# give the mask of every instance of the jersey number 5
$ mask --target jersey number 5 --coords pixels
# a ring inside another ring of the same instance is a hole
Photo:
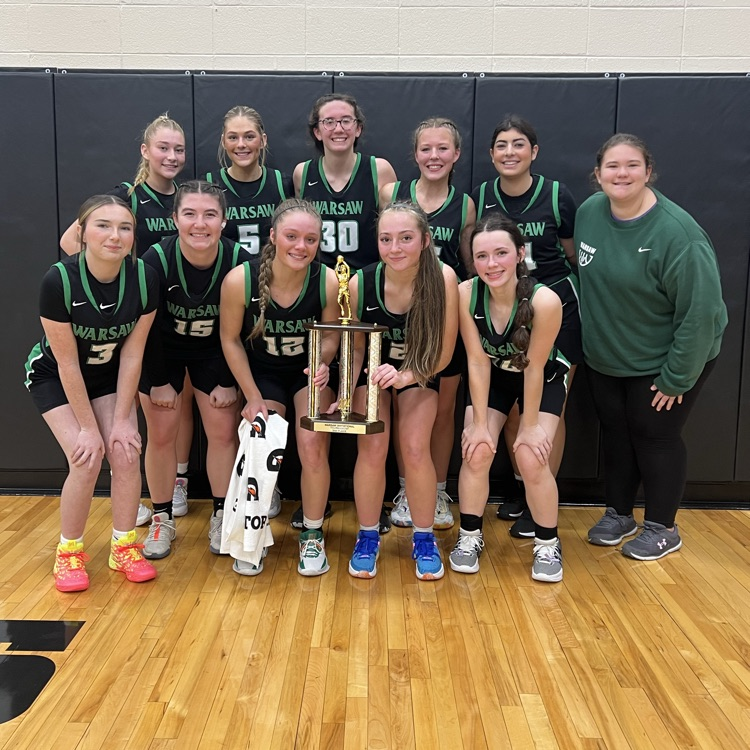
[[[248,225],[237,225],[238,235],[238,242],[250,255],[257,255],[260,251],[259,224],[252,224]]]
[[[349,220],[335,221],[328,220],[322,222],[322,232],[321,251],[329,253],[352,253],[357,251],[359,247],[358,236],[359,226],[356,221]]]

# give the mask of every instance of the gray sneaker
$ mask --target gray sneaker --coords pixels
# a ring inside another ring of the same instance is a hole
[[[623,555],[639,560],[647,561],[660,559],[666,555],[681,548],[682,542],[676,523],[673,531],[669,531],[664,525],[649,521],[644,521],[644,528],[639,536],[623,545],[621,550]]]
[[[150,522],[152,517],[153,513],[152,509],[147,506],[141,501],[138,508],[137,515],[136,526],[141,526],[145,525]]]
[[[449,560],[452,570],[464,573],[477,573],[479,570],[479,564],[478,560],[484,548],[484,543],[483,536],[481,532],[477,535],[467,534],[459,531],[459,535],[453,550],[449,556]]]
[[[220,550],[222,533],[223,517],[224,513],[223,509],[221,509],[211,516],[210,520],[208,536],[209,536],[209,548],[212,553],[218,555],[222,554]]]
[[[282,497],[278,487],[274,487],[271,501],[268,514],[268,518],[271,519],[276,517],[280,514],[281,510],[281,505]]]
[[[596,525],[591,528],[588,533],[588,541],[592,544],[606,546],[611,546],[619,544],[625,537],[633,535],[637,532],[637,524],[632,515],[618,515],[615,509],[611,507],[607,507],[603,516]]]
[[[173,506],[172,508],[173,516],[178,517],[185,516],[188,512],[187,485],[189,480],[180,477],[176,479],[173,491],[172,502]]]
[[[264,548],[262,556],[258,565],[253,564],[242,560],[234,559],[233,567],[233,571],[243,576],[258,576],[263,570],[265,557],[267,556],[268,548]]]
[[[176,536],[175,522],[169,516],[166,512],[161,512],[153,515],[143,550],[143,556],[148,559],[160,559],[169,555],[171,551],[171,545]]]
[[[563,577],[562,556],[559,540],[552,544],[544,544],[536,543],[533,550],[534,560],[532,567],[532,579],[540,581],[551,582],[557,582],[561,581]]]

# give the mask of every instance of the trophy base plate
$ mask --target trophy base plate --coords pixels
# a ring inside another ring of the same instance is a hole
[[[380,420],[368,422],[364,416],[356,413],[350,413],[347,421],[342,421],[339,410],[334,413],[316,418],[305,416],[301,417],[300,424],[303,428],[312,431],[354,435],[383,433],[385,424]]]

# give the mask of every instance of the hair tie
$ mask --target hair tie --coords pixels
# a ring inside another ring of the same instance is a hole
[[[519,301],[523,302],[525,301],[527,302],[529,301],[528,297],[524,297]]]

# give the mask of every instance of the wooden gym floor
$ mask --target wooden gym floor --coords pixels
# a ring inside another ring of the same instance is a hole
[[[314,580],[297,575],[297,535],[287,524],[294,506],[288,502],[272,525],[276,540],[260,577],[243,578],[231,572],[231,559],[211,555],[206,539],[211,504],[192,501],[189,515],[177,520],[179,537],[171,557],[156,562],[160,575],[154,583],[131,584],[107,568],[110,522],[107,499],[95,499],[86,536],[91,586],[87,592],[66,595],[55,591],[51,571],[58,531],[57,498],[0,497],[0,615],[7,620],[65,620],[86,622],[64,652],[38,652],[55,662],[57,670],[29,710],[0,726],[0,748],[183,750],[191,748],[399,748],[657,748],[750,748],[750,512],[682,511],[679,517],[684,547],[658,562],[640,563],[624,558],[618,550],[587,545],[584,534],[602,510],[565,507],[560,522],[566,576],[561,584],[535,583],[529,576],[532,541],[512,539],[489,507],[485,522],[486,549],[478,576],[448,572],[440,582],[417,582],[410,554],[410,532],[396,527],[384,538],[377,579],[365,582],[348,576],[347,566],[356,527],[353,504],[339,502],[325,528],[331,572]],[[457,531],[438,532],[446,562]]]

